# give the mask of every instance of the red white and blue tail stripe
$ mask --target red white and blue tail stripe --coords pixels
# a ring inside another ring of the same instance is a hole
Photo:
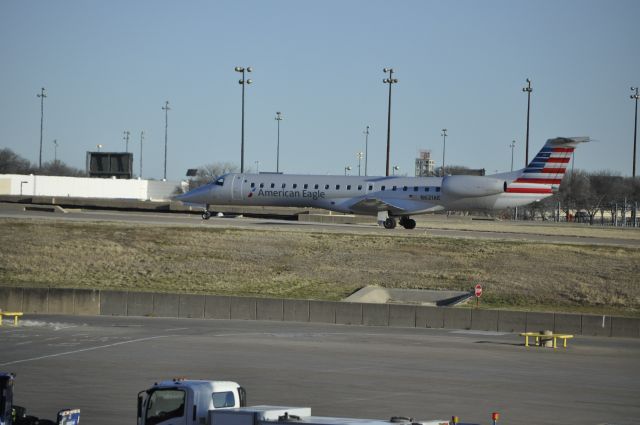
[[[558,189],[577,144],[588,141],[588,138],[582,137],[575,137],[573,138],[559,138],[549,139],[542,148],[525,169],[520,170],[517,177],[512,183],[507,186],[506,192],[522,194],[550,195]]]

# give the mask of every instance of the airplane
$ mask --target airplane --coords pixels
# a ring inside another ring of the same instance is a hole
[[[559,187],[574,150],[578,144],[589,141],[589,137],[557,137],[549,140],[524,169],[485,176],[451,175],[440,177],[298,175],[277,173],[231,173],[223,175],[213,181],[174,198],[187,204],[204,205],[203,220],[211,218],[210,205],[274,206],[291,207],[311,207],[352,214],[375,215],[379,224],[388,229],[394,229],[398,223],[406,229],[414,229],[417,223],[410,216],[445,210],[493,209],[498,210],[526,205],[551,196]]]

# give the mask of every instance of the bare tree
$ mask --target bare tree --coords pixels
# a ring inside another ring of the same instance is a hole
[[[29,161],[21,157],[8,148],[0,149],[0,174],[31,174],[31,165]]]
[[[223,163],[219,162],[220,163],[214,163],[203,165],[199,167],[195,177],[189,181],[189,189],[191,190],[210,182],[225,174],[237,172],[239,171],[239,167],[232,163],[227,162]]]
[[[63,162],[59,160],[44,163],[40,169],[33,165],[27,160],[21,157],[8,148],[0,149],[0,174],[33,174],[55,176],[66,176],[79,177],[86,176],[85,172],[79,169],[67,165]]]

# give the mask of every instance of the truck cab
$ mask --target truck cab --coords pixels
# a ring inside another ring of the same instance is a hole
[[[151,388],[138,393],[137,418],[137,425],[207,425],[209,410],[237,408],[246,406],[246,391],[235,382],[227,381],[217,381],[174,379],[154,384]]]

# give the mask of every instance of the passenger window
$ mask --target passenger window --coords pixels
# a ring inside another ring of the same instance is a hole
[[[381,190],[384,191],[385,190],[385,186],[383,186],[385,185],[381,186]]]
[[[351,185],[347,185],[346,189],[349,190],[351,190]]]
[[[414,188],[414,192],[417,192],[419,190],[418,186],[415,186]]]
[[[373,185],[369,185],[368,188],[369,191],[373,190]]]
[[[271,183],[270,186],[272,188],[276,187],[275,186],[275,183]]]
[[[408,187],[407,186],[403,186],[403,191],[407,191],[408,189]]]
[[[362,190],[362,185],[358,185],[358,190]]]
[[[295,182],[292,186],[293,189],[296,189],[297,188],[297,184]]]
[[[306,189],[308,189],[308,184],[304,184],[303,188]]]
[[[425,192],[429,192],[430,188],[429,187],[425,187]]]
[[[212,393],[213,404],[215,408],[219,408],[234,407],[235,405],[235,398],[233,392],[230,391],[226,392],[217,392]]]
[[[254,188],[255,187],[255,183],[253,181],[250,185],[251,188]]]
[[[436,192],[440,192],[440,187],[436,187],[435,190]]]
[[[259,186],[260,188],[264,188],[264,183],[260,183]]]
[[[315,184],[314,187],[314,189],[319,189],[319,185],[317,184]]]
[[[392,188],[392,191],[396,191],[397,190],[397,186],[394,185]]]
[[[327,183],[325,186],[326,191],[327,190],[329,189],[329,185]]]
[[[340,188],[340,185],[336,185],[335,188],[337,190],[341,189]]]
[[[280,186],[284,189],[286,187],[286,183],[282,183],[282,186]]]

